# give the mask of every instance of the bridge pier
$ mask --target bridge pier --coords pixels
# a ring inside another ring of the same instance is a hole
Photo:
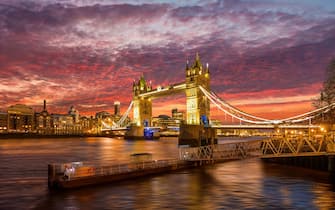
[[[179,146],[184,145],[186,145],[190,147],[196,147],[209,145],[213,144],[217,144],[217,138],[215,129],[210,127],[206,127],[203,125],[199,125],[181,124],[180,127],[179,142]]]
[[[263,161],[266,162],[299,167],[328,172],[329,174],[329,178],[333,185],[334,183],[335,185],[335,155],[321,155],[317,156],[307,156],[285,157],[280,157],[266,158],[262,158]]]
[[[286,157],[282,157],[266,158],[262,158],[263,162],[268,162],[286,165],[301,167],[306,168],[323,171],[329,171],[329,157],[326,155],[321,155],[319,156],[306,156]]]
[[[128,128],[130,129],[126,131],[124,138],[127,139],[143,139],[144,137],[144,127],[142,126],[137,126],[133,125]]]
[[[124,138],[127,139],[159,139],[160,137],[159,131],[157,130],[153,130],[152,128],[148,127],[132,125],[132,126],[128,127],[130,128],[125,132]]]

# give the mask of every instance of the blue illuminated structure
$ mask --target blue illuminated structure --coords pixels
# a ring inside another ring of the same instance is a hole
[[[144,138],[147,139],[152,139],[159,138],[159,134],[160,128],[156,127],[145,127],[144,130]]]

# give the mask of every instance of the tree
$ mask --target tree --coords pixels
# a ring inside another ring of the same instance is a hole
[[[324,82],[322,91],[320,97],[320,101],[324,102],[325,105],[329,105],[333,103],[335,103],[335,57],[330,63],[327,68],[326,71],[326,78]]]
[[[323,84],[323,87],[321,91],[320,96],[314,103],[314,105],[318,108],[330,105],[334,103],[335,103],[335,58],[333,58],[330,63],[326,69],[326,76],[325,80]],[[334,113],[335,115],[335,110],[331,109],[328,113],[325,114],[326,120],[327,121],[333,124],[335,122]]]

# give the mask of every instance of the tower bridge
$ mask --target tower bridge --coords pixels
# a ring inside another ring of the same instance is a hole
[[[185,82],[169,85],[165,87],[158,87],[153,89],[150,82],[149,85],[142,75],[139,81],[133,83],[133,120],[134,124],[131,128],[127,135],[129,137],[143,137],[143,128],[145,127],[152,126],[152,101],[157,98],[180,93],[185,93],[186,97],[186,122],[180,130],[181,134],[180,139],[195,140],[199,139],[199,130],[204,130],[203,125],[208,125],[210,116],[210,103],[203,90],[210,91],[210,73],[208,65],[203,66],[200,60],[199,54],[197,53],[194,61],[191,65],[187,62],[185,69],[185,75],[186,77]],[[212,134],[210,138],[215,138]],[[209,131],[211,128],[207,128]]]
[[[323,114],[328,112],[335,107],[335,103],[312,111],[288,118],[272,120],[255,116],[247,113],[233,106],[226,101],[220,98],[215,92],[211,91],[210,84],[210,71],[208,65],[204,66],[201,61],[198,52],[192,64],[187,61],[185,69],[185,81],[183,82],[168,85],[164,87],[159,86],[153,90],[151,83],[147,83],[143,75],[138,81],[134,81],[132,88],[133,95],[133,99],[124,115],[120,119],[120,121],[116,123],[111,127],[103,123],[104,129],[115,129],[124,126],[124,122],[131,110],[133,111],[133,121],[131,126],[126,133],[127,137],[134,137],[143,138],[144,132],[144,127],[152,127],[152,104],[154,99],[175,94],[185,93],[186,97],[186,122],[180,125],[180,129],[179,140],[186,139],[190,144],[189,140],[194,141],[198,141],[197,146],[201,145],[198,139],[211,139],[206,143],[212,142],[215,138],[215,129],[301,129],[305,130],[318,128],[320,126],[312,124],[313,119]],[[240,122],[238,125],[223,125],[217,126],[211,124],[210,111],[210,104],[214,106],[223,113]]]
[[[134,80],[133,87],[133,100],[134,104],[133,111],[134,122],[135,122],[137,126],[151,126],[152,110],[152,99],[164,96],[178,93],[185,92],[186,96],[186,123],[189,124],[200,125],[201,122],[200,117],[205,116],[209,119],[210,111],[210,106],[209,101],[200,88],[201,87],[210,92],[210,74],[208,66],[204,67],[201,62],[197,52],[194,63],[190,67],[187,62],[185,70],[186,79],[184,83],[173,84],[165,87],[159,87],[153,90],[151,84],[147,84],[147,83],[143,76],[140,79],[137,83]]]
[[[152,106],[153,100],[157,98],[180,93],[185,93],[186,97],[186,122],[179,127],[179,145],[187,145],[179,147],[180,159],[188,161],[217,161],[232,158],[243,158],[256,155],[268,161],[276,160],[286,162],[290,162],[297,165],[307,165],[312,168],[316,165],[328,165],[328,170],[335,174],[335,132],[328,132],[330,128],[324,128],[312,123],[313,119],[326,113],[335,108],[335,103],[295,116],[287,118],[274,120],[258,117],[247,113],[233,106],[210,90],[210,72],[207,64],[204,68],[197,53],[195,59],[191,65],[187,62],[185,70],[185,81],[183,82],[153,89],[150,82],[148,84],[143,75],[138,81],[134,81],[132,90],[133,94],[133,99],[124,115],[120,119],[111,129],[126,130],[126,136],[133,137],[143,138],[148,127],[152,127]],[[216,129],[255,129],[271,129],[275,131],[270,137],[264,140],[260,140],[240,143],[239,142],[228,145],[217,144]],[[210,104],[212,104],[225,114],[241,123],[232,125],[212,125],[210,119]],[[133,111],[133,122],[129,129],[121,128],[126,118],[132,109]],[[312,160],[304,158],[313,156]],[[295,131],[299,129],[299,133]]]

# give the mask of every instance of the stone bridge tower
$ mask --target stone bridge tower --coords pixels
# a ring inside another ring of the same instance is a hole
[[[198,86],[201,86],[210,92],[210,75],[209,71],[208,64],[204,67],[201,62],[198,53],[197,54],[194,62],[190,67],[188,61],[186,67],[186,102],[187,109],[186,124],[193,125],[208,124],[208,120],[210,115],[210,102],[202,92]]]
[[[152,90],[151,83],[149,86],[143,76],[143,74],[140,79],[137,83],[134,81],[133,86],[133,114],[134,122],[136,122],[137,126],[151,126],[152,110],[152,105],[151,98],[149,97],[140,97],[139,95],[147,92]]]

